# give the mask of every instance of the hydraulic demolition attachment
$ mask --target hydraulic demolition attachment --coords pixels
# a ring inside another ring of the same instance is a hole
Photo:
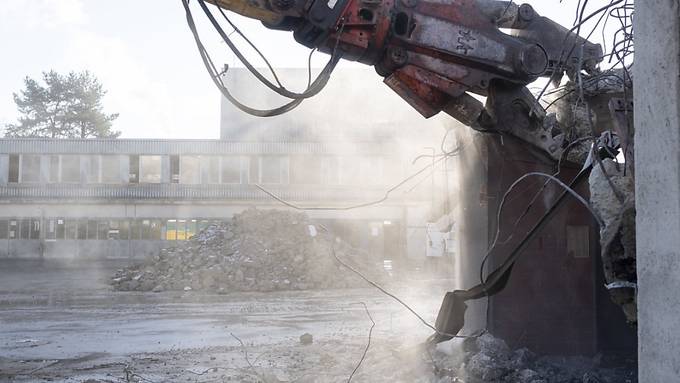
[[[209,0],[215,5],[262,21],[267,28],[291,31],[299,43],[332,55],[336,61],[341,58],[374,66],[386,84],[426,118],[432,117],[442,111],[476,130],[501,132],[513,135],[543,150],[554,158],[559,158],[566,143],[560,130],[552,119],[546,119],[546,112],[525,86],[540,77],[547,77],[558,83],[565,72],[572,77],[580,69],[592,74],[604,56],[601,47],[586,40],[548,18],[539,16],[529,4],[518,5],[508,1],[479,0],[244,0]],[[470,94],[487,97],[486,105]],[[208,13],[203,0],[197,0]]]
[[[227,44],[234,49],[228,35],[223,31],[207,6],[206,1],[220,7],[261,21],[267,28],[290,31],[299,43],[332,55],[321,76],[302,93],[291,92],[266,80],[258,73],[253,73],[272,89],[292,100],[288,105],[266,112],[253,110],[233,101],[242,110],[260,116],[270,116],[286,112],[320,91],[326,83],[335,64],[341,59],[357,61],[374,67],[386,84],[426,118],[444,112],[476,130],[510,134],[542,150],[557,160],[569,144],[554,118],[546,118],[546,111],[525,86],[542,76],[558,84],[565,73],[572,79],[582,72],[594,74],[603,58],[602,48],[578,36],[575,27],[570,30],[539,14],[528,4],[518,5],[508,1],[480,0],[196,0]],[[508,259],[481,284],[468,290],[452,292],[446,296],[436,324],[437,332],[431,340],[437,342],[456,336],[463,326],[467,301],[495,294],[504,288],[519,253],[566,197],[566,191]],[[216,72],[197,35],[188,0],[182,0],[204,61],[215,78]],[[571,186],[587,179],[590,167],[586,167]],[[216,80],[227,98],[233,99],[224,86]],[[485,105],[471,94],[487,97]],[[255,71],[249,63],[243,62],[251,71]]]

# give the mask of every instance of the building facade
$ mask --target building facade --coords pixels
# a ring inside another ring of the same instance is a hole
[[[188,239],[211,222],[227,220],[234,214],[250,207],[267,208],[286,208],[254,185],[260,185],[286,201],[305,206],[340,207],[382,198],[386,186],[402,175],[400,159],[391,157],[389,144],[379,145],[303,143],[240,143],[217,140],[84,140],[0,139],[0,199],[3,205],[0,215],[0,257],[137,257],[153,254],[158,248]],[[409,210],[422,204],[396,196],[388,203],[358,211],[321,211],[310,213],[313,218],[330,222],[349,222],[375,237],[389,236],[387,243],[405,244],[400,226]],[[389,252],[402,253],[401,246]],[[355,237],[358,241],[367,240],[360,235]]]

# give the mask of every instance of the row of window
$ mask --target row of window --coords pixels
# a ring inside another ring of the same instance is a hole
[[[396,177],[398,164],[385,164],[382,158],[376,156],[354,157],[320,156],[301,155],[297,156],[223,156],[169,155],[168,182],[184,184],[246,184],[251,183],[274,184],[327,185],[352,185],[359,184],[378,185],[387,183],[383,176]],[[47,156],[20,154],[9,154],[8,182],[13,183],[89,183],[94,184],[159,183],[163,182],[163,155],[51,155]],[[41,178],[41,172],[47,173]]]
[[[45,224],[44,240],[108,240],[112,239],[123,240],[162,240],[177,241],[188,240],[203,229],[211,224],[221,222],[217,220],[197,219],[112,219],[108,220],[49,218],[44,220]],[[42,229],[41,220],[37,218],[23,218],[19,219],[0,219],[0,239],[42,239],[41,234]]]

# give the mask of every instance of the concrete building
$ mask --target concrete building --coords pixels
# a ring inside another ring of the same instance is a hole
[[[147,139],[86,140],[0,139],[0,257],[91,258],[137,258],[156,253],[158,249],[187,239],[212,222],[227,219],[248,207],[287,208],[254,185],[261,185],[283,199],[302,206],[344,207],[383,199],[387,190],[406,176],[413,166],[404,142],[409,142],[423,120],[397,98],[389,99],[378,108],[348,113],[338,104],[348,92],[347,82],[377,78],[369,69],[341,71],[321,96],[304,104],[304,109],[279,118],[265,119],[250,117],[223,101],[220,140],[169,140]],[[330,225],[343,237],[390,263],[423,260],[427,252],[426,227],[433,205],[430,179],[439,175],[430,173],[422,176],[389,195],[387,201],[362,209],[309,211],[309,215]],[[258,94],[242,69],[228,72],[235,92],[257,98]],[[285,70],[285,77],[306,78],[307,70]],[[376,86],[367,86],[360,92],[373,100]],[[414,154],[431,153],[430,148],[407,145],[415,148]],[[429,136],[444,133],[435,129]]]

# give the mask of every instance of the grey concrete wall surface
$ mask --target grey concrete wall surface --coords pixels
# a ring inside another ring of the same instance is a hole
[[[637,236],[639,371],[640,382],[676,382],[680,380],[680,280],[680,19],[679,0],[646,0],[636,2],[634,87],[635,91],[635,121]]]

